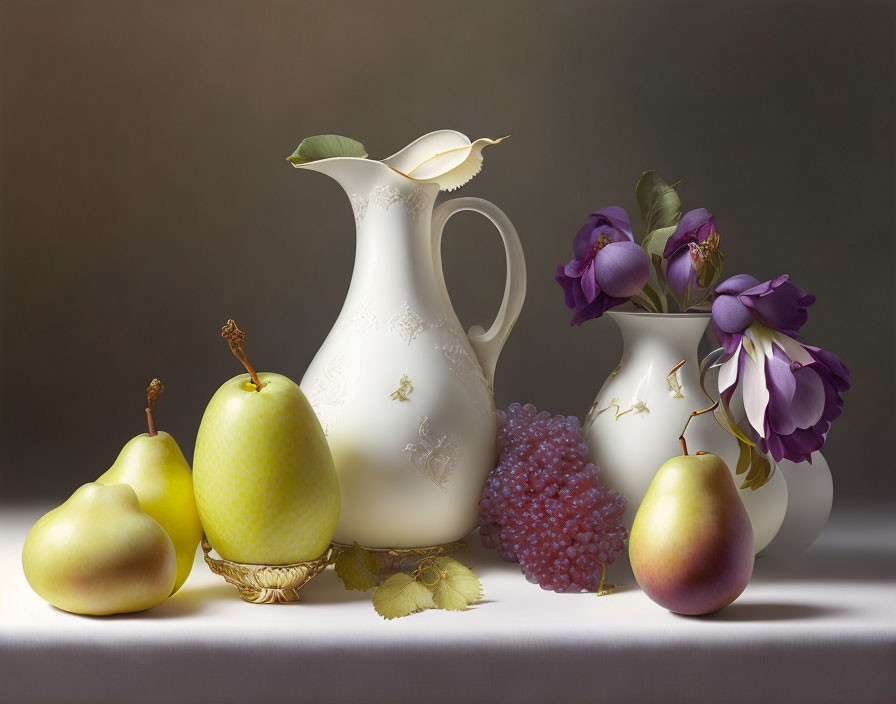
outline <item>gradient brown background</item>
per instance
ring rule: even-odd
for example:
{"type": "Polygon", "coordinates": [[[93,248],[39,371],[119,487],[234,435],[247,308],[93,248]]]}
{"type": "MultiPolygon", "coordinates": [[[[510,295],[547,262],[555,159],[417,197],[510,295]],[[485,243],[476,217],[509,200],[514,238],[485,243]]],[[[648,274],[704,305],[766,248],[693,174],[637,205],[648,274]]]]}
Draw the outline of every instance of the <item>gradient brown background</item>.
{"type": "MultiPolygon", "coordinates": [[[[62,498],[106,469],[124,442],[144,429],[143,391],[150,377],[161,376],[168,389],[157,414],[158,423],[177,437],[188,458],[204,405],[221,382],[240,371],[217,332],[230,315],[249,333],[248,351],[257,366],[299,379],[339,311],[353,265],[353,221],[347,200],[334,181],[295,171],[282,160],[304,136],[330,131],[358,138],[375,158],[387,156],[420,134],[448,126],[474,137],[513,134],[508,143],[488,149],[483,173],[459,193],[492,199],[514,220],[527,253],[529,285],[526,307],[498,365],[497,404],[526,399],[553,411],[582,415],[621,351],[620,336],[608,318],[572,329],[552,272],[570,257],[572,236],[591,210],[614,203],[634,211],[633,185],[643,167],[683,181],[679,191],[687,208],[706,206],[717,216],[729,275],[745,271],[764,279],[785,271],[819,298],[802,338],[838,353],[852,368],[854,386],[827,445],[839,505],[892,498],[894,485],[894,5],[878,2],[413,2],[1,2],[0,7],[0,167],[2,178],[0,500],[62,498]]],[[[498,237],[485,221],[467,213],[451,220],[444,247],[449,287],[463,324],[491,322],[503,288],[503,256],[498,237]]]]}

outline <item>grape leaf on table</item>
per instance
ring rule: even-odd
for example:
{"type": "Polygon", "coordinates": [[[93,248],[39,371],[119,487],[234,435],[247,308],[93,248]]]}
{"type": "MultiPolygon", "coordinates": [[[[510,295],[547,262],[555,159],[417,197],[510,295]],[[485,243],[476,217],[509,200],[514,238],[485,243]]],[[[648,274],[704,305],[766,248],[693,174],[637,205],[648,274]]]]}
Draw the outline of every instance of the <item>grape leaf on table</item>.
{"type": "Polygon", "coordinates": [[[379,580],[379,565],[375,556],[360,546],[356,542],[350,547],[341,549],[335,561],[335,572],[343,582],[346,590],[366,591],[378,584],[379,580]]]}
{"type": "Polygon", "coordinates": [[[450,557],[443,557],[435,559],[435,568],[441,572],[440,579],[432,586],[434,603],[436,608],[447,610],[465,610],[469,605],[479,601],[482,593],[481,583],[478,577],[464,565],[450,557]]]}
{"type": "Polygon", "coordinates": [[[428,588],[406,573],[401,572],[393,575],[383,582],[375,591],[372,598],[374,608],[378,614],[387,619],[402,617],[425,609],[434,607],[433,595],[428,588]]]}

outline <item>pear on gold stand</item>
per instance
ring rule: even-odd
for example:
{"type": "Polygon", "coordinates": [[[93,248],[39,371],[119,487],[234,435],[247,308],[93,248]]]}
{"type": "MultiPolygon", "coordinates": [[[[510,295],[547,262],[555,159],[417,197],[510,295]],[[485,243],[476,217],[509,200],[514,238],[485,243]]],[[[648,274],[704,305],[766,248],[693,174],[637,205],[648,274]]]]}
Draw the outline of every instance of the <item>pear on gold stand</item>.
{"type": "Polygon", "coordinates": [[[292,380],[280,374],[257,372],[245,356],[245,335],[231,319],[222,329],[222,335],[248,371],[225,382],[209,401],[198,432],[194,457],[194,483],[198,510],[207,540],[206,561],[210,568],[238,587],[242,598],[255,604],[297,601],[299,587],[325,567],[340,508],[339,485],[329,448],[320,424],[303,392],[292,380]],[[212,547],[222,559],[210,557],[212,547]]]}

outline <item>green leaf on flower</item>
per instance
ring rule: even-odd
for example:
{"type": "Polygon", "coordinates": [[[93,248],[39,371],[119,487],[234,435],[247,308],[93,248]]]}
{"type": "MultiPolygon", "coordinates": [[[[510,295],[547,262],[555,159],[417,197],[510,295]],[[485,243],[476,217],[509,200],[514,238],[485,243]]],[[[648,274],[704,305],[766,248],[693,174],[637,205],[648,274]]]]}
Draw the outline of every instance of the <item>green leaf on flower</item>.
{"type": "Polygon", "coordinates": [[[676,225],[682,214],[682,205],[675,188],[678,182],[671,185],[667,184],[654,170],[646,170],[642,174],[636,186],[636,195],[639,211],[649,233],[657,229],[676,225]]]}
{"type": "Polygon", "coordinates": [[[366,591],[375,586],[379,581],[379,564],[375,556],[370,552],[359,546],[357,542],[353,546],[341,549],[335,561],[335,571],[343,582],[346,590],[366,591]]]}
{"type": "Polygon", "coordinates": [[[671,237],[675,233],[676,225],[651,230],[645,237],[642,243],[642,246],[651,258],[657,257],[662,258],[666,244],[671,237]]]}
{"type": "Polygon", "coordinates": [[[657,296],[660,312],[668,312],[668,305],[665,282],[666,278],[665,270],[667,261],[662,257],[666,244],[670,237],[674,234],[676,228],[674,225],[649,231],[642,242],[642,246],[648,254],[652,266],[648,285],[652,287],[657,296]]]}
{"type": "Polygon", "coordinates": [[[434,567],[440,574],[438,579],[434,585],[427,584],[432,590],[434,603],[436,608],[447,610],[464,610],[470,605],[479,601],[482,593],[481,583],[478,577],[468,568],[453,558],[443,557],[435,560],[434,567]]]}
{"type": "Polygon", "coordinates": [[[435,606],[432,592],[425,586],[406,573],[401,572],[391,576],[380,585],[373,594],[372,600],[374,608],[379,615],[386,619],[392,619],[402,617],[435,606]]]}
{"type": "Polygon", "coordinates": [[[297,166],[298,165],[327,158],[346,157],[366,158],[368,155],[364,147],[361,143],[349,138],[337,135],[318,135],[304,139],[292,154],[285,159],[297,166]]]}

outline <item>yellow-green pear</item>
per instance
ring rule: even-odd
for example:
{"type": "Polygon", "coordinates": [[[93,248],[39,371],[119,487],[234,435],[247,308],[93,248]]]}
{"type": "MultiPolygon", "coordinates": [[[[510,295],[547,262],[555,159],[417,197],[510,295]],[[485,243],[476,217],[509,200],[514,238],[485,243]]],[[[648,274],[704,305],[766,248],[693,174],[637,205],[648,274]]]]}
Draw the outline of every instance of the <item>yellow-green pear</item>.
{"type": "Polygon", "coordinates": [[[194,499],[193,482],[190,468],[174,438],[164,431],[156,431],[152,415],[155,404],[164,387],[158,379],[153,379],[147,392],[148,399],[147,416],[150,431],[136,436],[123,447],[113,465],[95,481],[102,484],[127,484],[135,491],[142,509],[164,528],[173,542],[177,556],[177,576],[172,593],[179,589],[190,574],[197,548],[202,536],[202,528],[194,499]]]}
{"type": "Polygon", "coordinates": [[[139,611],[154,607],[167,599],[175,582],[177,565],[174,545],[161,525],[141,509],[136,493],[127,484],[107,485],[89,483],[82,486],[64,503],[39,519],[29,532],[23,548],[22,561],[26,579],[37,594],[57,608],[78,614],[101,615],[139,611]]]}
{"type": "Polygon", "coordinates": [[[711,613],[731,603],[743,592],[750,580],[754,561],[753,534],[751,524],[727,466],[717,455],[706,453],[674,457],[663,464],[656,473],[637,511],[629,539],[629,552],[632,569],[638,584],[653,601],[676,613],[691,615],[711,613]]]}
{"type": "Polygon", "coordinates": [[[286,564],[316,559],[327,550],[336,527],[340,505],[339,484],[328,445],[319,422],[302,391],[290,378],[274,373],[256,373],[246,358],[242,347],[245,336],[231,319],[221,332],[248,371],[224,383],[213,396],[203,416],[196,440],[193,477],[197,507],[208,541],[223,558],[234,562],[269,565],[286,564]]]}

